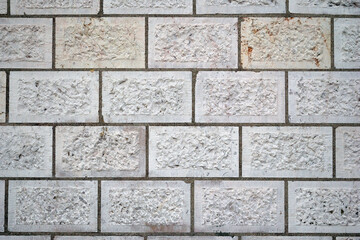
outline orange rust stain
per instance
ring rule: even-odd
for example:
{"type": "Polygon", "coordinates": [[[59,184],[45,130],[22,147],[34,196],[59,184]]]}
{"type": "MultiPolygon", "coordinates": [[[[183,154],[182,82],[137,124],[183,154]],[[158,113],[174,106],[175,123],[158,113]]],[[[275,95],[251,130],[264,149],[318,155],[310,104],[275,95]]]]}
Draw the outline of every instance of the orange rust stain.
{"type": "Polygon", "coordinates": [[[317,67],[319,67],[320,66],[319,61],[317,58],[313,58],[317,67]]]}
{"type": "Polygon", "coordinates": [[[250,54],[252,53],[253,49],[252,47],[248,47],[248,55],[252,55],[250,54]]]}

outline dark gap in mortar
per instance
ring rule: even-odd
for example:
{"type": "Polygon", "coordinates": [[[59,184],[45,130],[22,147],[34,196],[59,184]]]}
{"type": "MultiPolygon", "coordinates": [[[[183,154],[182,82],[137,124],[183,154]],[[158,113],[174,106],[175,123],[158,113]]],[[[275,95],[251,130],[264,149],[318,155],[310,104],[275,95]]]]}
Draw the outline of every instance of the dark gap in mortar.
{"type": "Polygon", "coordinates": [[[52,29],[52,70],[55,70],[56,68],[56,20],[57,19],[53,18],[52,29]]]}
{"type": "Polygon", "coordinates": [[[98,204],[97,202],[98,206],[97,219],[97,231],[100,232],[101,232],[101,180],[98,180],[98,204]]]}
{"type": "Polygon", "coordinates": [[[4,210],[5,214],[4,219],[4,233],[8,233],[9,232],[8,229],[8,210],[9,194],[9,180],[5,180],[5,198],[4,205],[5,203],[4,210]]]}
{"type": "Polygon", "coordinates": [[[98,113],[99,117],[99,123],[102,124],[104,123],[104,120],[102,110],[103,101],[102,100],[102,92],[103,76],[103,72],[101,71],[99,71],[99,101],[98,99],[99,103],[99,109],[98,113]]]}
{"type": "Polygon", "coordinates": [[[9,123],[9,112],[10,108],[9,110],[10,98],[9,100],[10,92],[10,85],[9,87],[10,81],[10,71],[8,71],[10,70],[6,71],[6,80],[5,97],[6,95],[5,103],[6,107],[5,105],[5,123],[9,123]]]}
{"type": "Polygon", "coordinates": [[[239,153],[238,152],[239,156],[239,176],[238,176],[240,180],[242,177],[242,127],[239,127],[239,153]]]}
{"type": "Polygon", "coordinates": [[[145,149],[146,147],[145,152],[145,178],[146,180],[149,176],[149,126],[146,126],[145,141],[145,149]]]}
{"type": "Polygon", "coordinates": [[[331,58],[331,68],[332,70],[336,70],[335,67],[334,51],[334,18],[331,18],[331,52],[330,50],[331,58]]]}
{"type": "Polygon", "coordinates": [[[289,124],[289,103],[288,98],[289,94],[288,89],[289,91],[288,83],[289,85],[288,76],[288,71],[285,71],[285,123],[288,124],[289,124]]]}
{"type": "Polygon", "coordinates": [[[289,233],[288,228],[288,217],[289,219],[288,214],[288,181],[285,180],[284,183],[284,218],[285,230],[285,234],[288,234],[289,233]]]}
{"type": "Polygon", "coordinates": [[[56,126],[53,126],[52,129],[52,146],[53,144],[52,149],[52,177],[56,177],[56,126]]]}
{"type": "Polygon", "coordinates": [[[332,152],[333,150],[332,155],[333,171],[333,178],[336,178],[336,127],[333,127],[332,130],[332,152]]]}
{"type": "Polygon", "coordinates": [[[195,121],[196,111],[196,80],[198,72],[199,71],[193,71],[192,74],[192,118],[191,122],[193,123],[197,122],[195,121]]]}
{"type": "Polygon", "coordinates": [[[190,202],[190,219],[191,217],[190,221],[191,221],[190,227],[190,231],[192,234],[195,233],[194,217],[195,207],[195,190],[194,181],[192,181],[191,184],[191,192],[190,192],[191,194],[190,199],[191,197],[190,202]]]}
{"type": "Polygon", "coordinates": [[[149,30],[148,25],[149,27],[148,21],[148,17],[145,17],[145,69],[148,69],[148,48],[149,50],[148,41],[148,34],[149,30]]]}

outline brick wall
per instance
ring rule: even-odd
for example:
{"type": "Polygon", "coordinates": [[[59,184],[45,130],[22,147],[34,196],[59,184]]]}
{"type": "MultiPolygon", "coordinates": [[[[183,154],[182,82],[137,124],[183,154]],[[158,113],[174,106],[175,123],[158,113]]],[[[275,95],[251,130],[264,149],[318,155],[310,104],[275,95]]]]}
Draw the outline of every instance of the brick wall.
{"type": "Polygon", "coordinates": [[[0,0],[0,240],[360,240],[360,0],[0,0]]]}

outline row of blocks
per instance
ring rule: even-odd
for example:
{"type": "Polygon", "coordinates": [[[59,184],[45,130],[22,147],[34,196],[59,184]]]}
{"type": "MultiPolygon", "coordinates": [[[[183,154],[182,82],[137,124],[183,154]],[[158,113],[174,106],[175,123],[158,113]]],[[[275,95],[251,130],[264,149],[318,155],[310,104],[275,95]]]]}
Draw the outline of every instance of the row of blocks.
{"type": "MultiPolygon", "coordinates": [[[[195,181],[194,185],[180,181],[26,181],[16,181],[10,180],[8,184],[8,222],[7,227],[10,232],[95,232],[99,231],[106,232],[190,232],[191,226],[191,217],[194,213],[194,232],[203,232],[249,233],[254,232],[281,233],[285,232],[285,224],[287,220],[290,233],[358,233],[359,225],[359,203],[360,181],[289,181],[286,186],[283,181],[195,181]],[[288,209],[285,209],[285,192],[287,191],[288,209]],[[102,220],[98,230],[98,219],[102,220]],[[193,193],[193,203],[190,197],[193,193]]],[[[4,182],[0,180],[0,203],[4,204],[4,182]]],[[[0,212],[0,224],[4,213],[0,212]]]]}

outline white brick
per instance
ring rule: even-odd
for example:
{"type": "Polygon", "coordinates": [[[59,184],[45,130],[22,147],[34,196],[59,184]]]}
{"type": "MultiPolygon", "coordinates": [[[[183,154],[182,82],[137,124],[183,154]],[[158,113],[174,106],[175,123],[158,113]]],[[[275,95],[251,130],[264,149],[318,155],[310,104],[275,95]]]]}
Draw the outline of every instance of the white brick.
{"type": "Polygon", "coordinates": [[[238,128],[232,127],[150,127],[149,134],[149,176],[154,177],[239,177],[239,137],[238,128]]]}
{"type": "Polygon", "coordinates": [[[0,0],[0,14],[6,14],[7,12],[7,0],[0,0]]]}
{"type": "MultiPolygon", "coordinates": [[[[335,68],[360,68],[360,19],[351,18],[353,19],[334,19],[334,48],[335,68]]],[[[360,4],[358,8],[360,10],[360,4]]]]}
{"type": "Polygon", "coordinates": [[[99,76],[98,72],[10,72],[10,103],[9,122],[98,122],[99,96],[99,76]]]}
{"type": "Polygon", "coordinates": [[[250,68],[257,69],[262,68],[275,69],[273,68],[286,69],[290,68],[297,69],[307,68],[312,69],[323,69],[330,68],[331,63],[330,52],[331,47],[330,30],[330,19],[324,18],[283,18],[278,17],[274,18],[245,18],[241,25],[241,36],[242,40],[241,49],[241,58],[242,66],[247,69],[250,68]]]}
{"type": "Polygon", "coordinates": [[[56,18],[56,68],[145,68],[145,18],[137,18],[133,17],[127,18],[56,18]]]}
{"type": "Polygon", "coordinates": [[[97,181],[9,181],[9,231],[22,232],[95,232],[97,228],[97,181]]]}
{"type": "Polygon", "coordinates": [[[332,127],[243,127],[242,134],[242,177],[311,177],[315,178],[328,177],[332,177],[332,127]]]}
{"type": "Polygon", "coordinates": [[[265,182],[257,181],[195,181],[195,232],[284,232],[284,183],[280,181],[269,181],[265,182]]]}
{"type": "Polygon", "coordinates": [[[56,175],[62,177],[145,177],[145,127],[69,127],[56,127],[56,175]]]}
{"type": "Polygon", "coordinates": [[[294,13],[315,14],[328,14],[343,15],[347,15],[360,14],[360,6],[358,0],[324,0],[289,0],[289,8],[290,12],[294,13]]]}
{"type": "Polygon", "coordinates": [[[289,208],[289,232],[314,233],[358,233],[360,228],[360,216],[359,212],[360,200],[360,182],[331,181],[323,182],[316,181],[314,182],[289,182],[288,204],[289,208]]]}
{"type": "Polygon", "coordinates": [[[260,0],[262,1],[256,0],[196,0],[197,4],[196,10],[198,14],[240,14],[263,13],[285,13],[286,9],[285,8],[285,0],[260,0]]]}
{"type": "Polygon", "coordinates": [[[197,76],[196,85],[196,108],[195,113],[197,122],[230,122],[243,123],[249,122],[260,123],[285,122],[285,76],[284,72],[214,72],[199,72],[197,76]]]}
{"type": "Polygon", "coordinates": [[[4,231],[4,227],[5,209],[5,181],[0,181],[0,232],[2,232],[4,231]]]}
{"type": "Polygon", "coordinates": [[[5,122],[6,118],[6,73],[4,72],[0,72],[0,122],[5,122]]]}
{"type": "Polygon", "coordinates": [[[141,240],[145,239],[143,237],[133,236],[57,236],[53,239],[56,240],[141,240]]]}
{"type": "Polygon", "coordinates": [[[50,240],[51,238],[51,236],[0,236],[0,240],[50,240]]]}
{"type": "Polygon", "coordinates": [[[149,236],[148,239],[151,240],[238,240],[238,238],[233,236],[224,237],[210,236],[149,236]]]}
{"type": "Polygon", "coordinates": [[[244,236],[240,239],[245,240],[332,240],[332,238],[331,236],[327,237],[320,237],[314,236],[316,237],[298,236],[244,236]]]}
{"type": "Polygon", "coordinates": [[[336,177],[345,178],[360,178],[360,127],[340,127],[336,129],[336,177]]]}
{"type": "Polygon", "coordinates": [[[51,68],[52,64],[52,19],[28,18],[1,18],[0,21],[0,68],[51,68]]]}
{"type": "Polygon", "coordinates": [[[192,14],[193,10],[192,8],[193,4],[192,5],[192,0],[175,0],[177,1],[171,0],[104,0],[104,13],[107,14],[192,14]]]}
{"type": "Polygon", "coordinates": [[[52,127],[26,126],[0,126],[0,177],[52,177],[52,127]]]}
{"type": "Polygon", "coordinates": [[[100,9],[100,0],[68,0],[52,1],[34,0],[28,1],[30,0],[10,0],[11,12],[12,15],[50,15],[54,14],[58,15],[63,14],[77,14],[75,15],[84,14],[97,14],[100,9]]]}
{"type": "Polygon", "coordinates": [[[190,232],[190,184],[178,181],[160,182],[162,181],[103,181],[101,189],[102,202],[101,205],[101,231],[106,232],[190,232]]]}
{"type": "Polygon", "coordinates": [[[149,18],[149,68],[237,68],[238,64],[238,39],[237,18],[149,18]]]}
{"type": "Polygon", "coordinates": [[[360,107],[359,103],[360,81],[360,72],[289,72],[289,121],[293,123],[360,123],[360,107]]]}
{"type": "Polygon", "coordinates": [[[105,122],[191,122],[192,116],[192,76],[191,72],[103,72],[103,114],[105,122]]]}
{"type": "Polygon", "coordinates": [[[337,237],[336,240],[360,240],[360,237],[337,237]]]}

